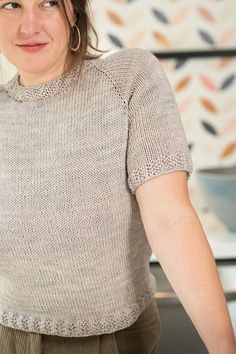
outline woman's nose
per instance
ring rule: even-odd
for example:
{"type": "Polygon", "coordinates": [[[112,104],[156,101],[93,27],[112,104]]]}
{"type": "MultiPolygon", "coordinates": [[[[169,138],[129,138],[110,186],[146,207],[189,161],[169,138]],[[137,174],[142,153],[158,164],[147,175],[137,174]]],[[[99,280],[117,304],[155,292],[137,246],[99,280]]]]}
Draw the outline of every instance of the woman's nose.
{"type": "Polygon", "coordinates": [[[41,15],[34,10],[27,10],[22,13],[19,26],[20,32],[27,34],[32,34],[38,31],[39,31],[40,21],[39,16],[41,15]]]}

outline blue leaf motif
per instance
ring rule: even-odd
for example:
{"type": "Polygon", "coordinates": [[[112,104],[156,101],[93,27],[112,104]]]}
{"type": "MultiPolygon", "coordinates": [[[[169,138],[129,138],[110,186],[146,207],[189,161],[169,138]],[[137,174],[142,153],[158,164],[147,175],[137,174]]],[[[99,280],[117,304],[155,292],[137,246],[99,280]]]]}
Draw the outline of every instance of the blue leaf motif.
{"type": "Polygon", "coordinates": [[[175,69],[178,69],[185,65],[188,61],[188,58],[179,58],[175,60],[175,69]]]}
{"type": "Polygon", "coordinates": [[[191,142],[192,143],[188,143],[188,147],[190,151],[191,153],[194,147],[194,144],[191,142]]]}
{"type": "Polygon", "coordinates": [[[220,88],[222,89],[220,90],[223,90],[227,88],[233,83],[235,79],[235,75],[233,75],[229,76],[229,77],[225,79],[220,88]]]}
{"type": "Polygon", "coordinates": [[[203,40],[210,44],[215,44],[215,42],[213,38],[206,32],[201,30],[199,30],[199,33],[203,40]]]}
{"type": "Polygon", "coordinates": [[[111,34],[108,34],[108,36],[113,44],[120,48],[124,48],[124,47],[121,41],[116,37],[111,34]]]}
{"type": "Polygon", "coordinates": [[[207,132],[213,135],[218,135],[218,133],[214,127],[209,123],[205,121],[202,121],[203,128],[204,127],[207,131],[207,132]]]}
{"type": "Polygon", "coordinates": [[[163,13],[156,9],[154,9],[152,10],[157,19],[161,21],[161,22],[166,24],[169,23],[169,22],[167,18],[163,13]]]}

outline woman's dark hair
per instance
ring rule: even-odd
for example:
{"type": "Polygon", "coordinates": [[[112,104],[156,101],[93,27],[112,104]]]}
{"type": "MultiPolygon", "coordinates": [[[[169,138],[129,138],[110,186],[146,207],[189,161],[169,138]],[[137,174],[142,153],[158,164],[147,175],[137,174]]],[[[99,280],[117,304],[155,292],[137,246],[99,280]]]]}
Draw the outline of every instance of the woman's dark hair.
{"type": "MultiPolygon", "coordinates": [[[[75,52],[69,49],[67,54],[65,66],[64,70],[64,74],[66,74],[72,70],[79,62],[80,64],[80,71],[84,60],[92,60],[101,57],[103,53],[108,52],[97,49],[98,43],[98,36],[94,27],[93,26],[91,18],[91,13],[90,0],[70,0],[73,8],[75,21],[74,22],[77,26],[80,32],[80,39],[81,37],[80,45],[77,51],[75,52]],[[94,33],[96,40],[96,47],[93,46],[91,36],[92,32],[94,33]],[[90,48],[101,53],[102,54],[94,55],[88,52],[90,48]]],[[[65,2],[66,0],[60,0],[60,2],[63,12],[65,18],[70,30],[69,48],[76,48],[79,42],[78,32],[75,27],[72,27],[66,11],[65,2]]]]}

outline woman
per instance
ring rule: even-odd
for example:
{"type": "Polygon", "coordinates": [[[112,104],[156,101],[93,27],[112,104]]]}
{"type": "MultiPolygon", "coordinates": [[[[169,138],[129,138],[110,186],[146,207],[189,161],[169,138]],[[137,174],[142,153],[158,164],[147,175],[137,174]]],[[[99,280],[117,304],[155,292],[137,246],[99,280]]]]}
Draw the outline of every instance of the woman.
{"type": "Polygon", "coordinates": [[[226,304],[212,254],[196,214],[188,198],[187,181],[192,171],[192,161],[176,103],[165,74],[159,62],[151,52],[136,48],[124,49],[104,59],[87,54],[87,48],[92,47],[88,33],[92,26],[89,20],[88,1],[54,1],[22,0],[15,3],[0,0],[0,50],[18,68],[18,74],[0,89],[0,187],[1,205],[0,292],[1,354],[17,354],[62,353],[145,354],[154,353],[158,346],[162,328],[154,297],[156,283],[149,267],[150,254],[154,252],[210,352],[214,354],[235,354],[235,341],[226,304]]]}

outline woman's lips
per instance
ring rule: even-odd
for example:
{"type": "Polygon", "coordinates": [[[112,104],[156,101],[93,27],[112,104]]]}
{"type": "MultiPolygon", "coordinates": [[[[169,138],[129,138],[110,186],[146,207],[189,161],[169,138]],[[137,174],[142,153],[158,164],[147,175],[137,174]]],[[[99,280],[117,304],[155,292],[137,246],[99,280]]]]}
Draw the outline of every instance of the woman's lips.
{"type": "Polygon", "coordinates": [[[23,50],[27,52],[32,52],[30,53],[37,52],[45,47],[48,44],[40,44],[38,45],[34,45],[30,46],[26,45],[20,45],[19,47],[23,50]]]}

